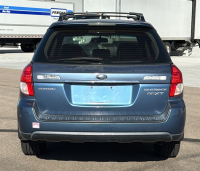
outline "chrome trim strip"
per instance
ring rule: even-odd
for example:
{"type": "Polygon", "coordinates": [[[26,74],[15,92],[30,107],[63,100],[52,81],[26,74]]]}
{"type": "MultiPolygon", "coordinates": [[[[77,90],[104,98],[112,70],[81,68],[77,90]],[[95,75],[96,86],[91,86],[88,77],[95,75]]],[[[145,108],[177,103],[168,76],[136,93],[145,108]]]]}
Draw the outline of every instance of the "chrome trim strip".
{"type": "Polygon", "coordinates": [[[172,138],[171,134],[167,132],[61,132],[45,131],[36,131],[31,134],[31,140],[32,138],[35,134],[46,134],[63,135],[72,135],[77,136],[75,135],[82,136],[102,136],[100,135],[105,136],[103,135],[108,136],[139,136],[137,135],[145,136],[143,135],[148,136],[156,135],[154,136],[161,135],[167,135],[171,137],[172,138]]]}
{"type": "MultiPolygon", "coordinates": [[[[122,74],[104,73],[67,73],[62,76],[62,74],[59,74],[62,79],[63,79],[65,83],[139,83],[145,81],[160,81],[163,83],[169,81],[168,74],[159,73],[155,75],[157,76],[155,77],[166,77],[166,80],[143,80],[144,76],[154,76],[155,74],[139,73],[141,74],[129,74],[131,73],[123,74],[122,74]],[[106,75],[107,77],[107,78],[103,80],[97,79],[98,74],[99,75],[106,75]]],[[[39,76],[39,73],[38,74],[39,76]]]]}
{"type": "Polygon", "coordinates": [[[139,83],[139,80],[136,80],[139,78],[136,78],[134,74],[119,74],[101,73],[74,73],[68,74],[69,73],[65,74],[68,79],[64,80],[64,82],[71,83],[139,83]],[[106,79],[102,80],[98,79],[97,76],[99,75],[106,75],[106,79]]]}
{"type": "Polygon", "coordinates": [[[141,83],[138,81],[125,81],[127,80],[123,81],[118,81],[104,80],[96,80],[98,81],[94,80],[96,81],[86,80],[66,80],[63,82],[68,83],[141,83]]]}

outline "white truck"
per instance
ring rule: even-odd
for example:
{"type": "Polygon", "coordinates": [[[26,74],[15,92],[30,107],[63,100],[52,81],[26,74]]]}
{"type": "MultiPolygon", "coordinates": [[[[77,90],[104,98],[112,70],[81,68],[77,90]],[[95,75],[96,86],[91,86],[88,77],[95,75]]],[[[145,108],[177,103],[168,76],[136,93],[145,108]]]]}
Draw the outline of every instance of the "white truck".
{"type": "Polygon", "coordinates": [[[0,0],[0,45],[3,45],[7,43],[21,43],[21,49],[25,52],[32,52],[40,41],[48,28],[53,22],[57,21],[61,13],[71,12],[74,11],[75,4],[71,2],[70,3],[64,2],[47,1],[25,0],[0,0]]]}
{"type": "Polygon", "coordinates": [[[186,52],[187,56],[191,54],[193,48],[197,43],[200,44],[200,0],[100,0],[54,0],[49,1],[39,0],[0,0],[0,43],[21,43],[22,51],[33,51],[37,44],[41,39],[46,30],[50,24],[58,19],[59,13],[64,11],[85,12],[85,11],[92,12],[136,12],[143,13],[146,21],[151,23],[156,28],[164,43],[170,55],[171,50],[176,51],[178,50],[186,52]],[[32,14],[23,13],[23,10],[33,12],[32,9],[41,11],[33,11],[34,12],[41,12],[44,14],[48,13],[48,15],[38,15],[34,13],[32,14]],[[54,12],[53,8],[59,8],[56,16],[51,13],[54,12]],[[3,9],[7,7],[20,7],[17,9],[3,9]],[[22,13],[12,12],[12,11],[17,10],[22,11],[22,13]],[[2,10],[6,11],[8,12],[2,12],[2,10]],[[46,11],[43,11],[43,7],[46,11]],[[25,36],[31,36],[29,37],[23,37],[25,36]],[[38,36],[40,37],[33,37],[38,36]]]}
{"type": "Polygon", "coordinates": [[[186,55],[190,55],[192,52],[192,48],[198,43],[200,46],[200,0],[108,0],[83,0],[83,11],[93,12],[94,11],[111,12],[109,11],[122,12],[134,12],[143,13],[146,21],[150,23],[154,26],[161,37],[170,55],[171,54],[171,50],[176,51],[180,51],[186,53],[186,55]]]}

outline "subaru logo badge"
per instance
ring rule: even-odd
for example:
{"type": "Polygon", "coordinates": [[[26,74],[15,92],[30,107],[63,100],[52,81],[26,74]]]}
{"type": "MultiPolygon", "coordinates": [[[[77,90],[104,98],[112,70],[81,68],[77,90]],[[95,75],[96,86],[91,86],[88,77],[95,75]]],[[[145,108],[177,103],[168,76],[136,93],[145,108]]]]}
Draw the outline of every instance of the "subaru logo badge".
{"type": "Polygon", "coordinates": [[[107,79],[107,75],[99,74],[101,75],[97,75],[96,78],[100,80],[102,80],[107,79]]]}

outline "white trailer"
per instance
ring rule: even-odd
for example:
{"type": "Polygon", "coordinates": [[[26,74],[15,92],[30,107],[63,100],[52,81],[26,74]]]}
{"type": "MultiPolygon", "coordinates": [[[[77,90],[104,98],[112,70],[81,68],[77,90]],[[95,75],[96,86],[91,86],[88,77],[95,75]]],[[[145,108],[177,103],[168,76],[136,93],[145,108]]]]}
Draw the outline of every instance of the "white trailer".
{"type": "MultiPolygon", "coordinates": [[[[171,53],[171,50],[182,50],[180,51],[186,50],[186,52],[191,52],[192,48],[196,43],[200,44],[200,0],[108,0],[83,0],[83,11],[94,12],[98,11],[105,12],[109,12],[113,11],[118,12],[134,12],[143,13],[145,18],[147,22],[151,23],[155,28],[161,37],[169,53],[171,53]]],[[[188,53],[189,56],[192,53],[188,53]]]]}
{"type": "Polygon", "coordinates": [[[47,1],[25,0],[0,0],[0,44],[2,45],[6,43],[21,43],[21,49],[26,52],[30,52],[34,50],[36,46],[40,41],[48,28],[53,22],[57,21],[60,13],[72,12],[73,10],[74,12],[75,4],[71,2],[63,2],[47,1]]]}
{"type": "MultiPolygon", "coordinates": [[[[52,15],[53,8],[59,8],[57,13],[63,12],[62,9],[69,11],[80,12],[88,11],[89,12],[136,12],[143,13],[146,20],[154,26],[161,37],[165,45],[169,52],[179,50],[188,52],[192,52],[192,47],[200,43],[200,0],[53,0],[49,1],[39,0],[0,0],[0,43],[21,43],[23,50],[33,50],[37,43],[40,41],[50,24],[58,19],[58,15],[57,16],[52,15]],[[4,7],[25,7],[29,12],[32,8],[42,10],[41,12],[46,12],[41,9],[48,10],[48,15],[22,14],[16,13],[12,13],[12,11],[4,8],[4,7]],[[6,12],[2,12],[3,9],[6,12]],[[31,36],[29,37],[23,37],[25,36],[31,36]]],[[[19,9],[23,12],[24,8],[19,9]]],[[[189,55],[192,53],[186,53],[189,55]]]]}

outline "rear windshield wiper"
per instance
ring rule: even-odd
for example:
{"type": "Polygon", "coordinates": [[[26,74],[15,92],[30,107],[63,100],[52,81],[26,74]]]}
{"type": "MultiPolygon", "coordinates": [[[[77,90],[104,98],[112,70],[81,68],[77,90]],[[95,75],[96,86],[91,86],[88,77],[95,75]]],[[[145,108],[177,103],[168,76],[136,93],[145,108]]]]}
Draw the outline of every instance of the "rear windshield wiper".
{"type": "Polygon", "coordinates": [[[103,63],[103,58],[99,58],[87,57],[75,57],[73,58],[59,58],[61,59],[57,58],[59,59],[54,58],[50,58],[49,61],[60,61],[64,62],[67,61],[83,61],[94,62],[103,63]]]}

